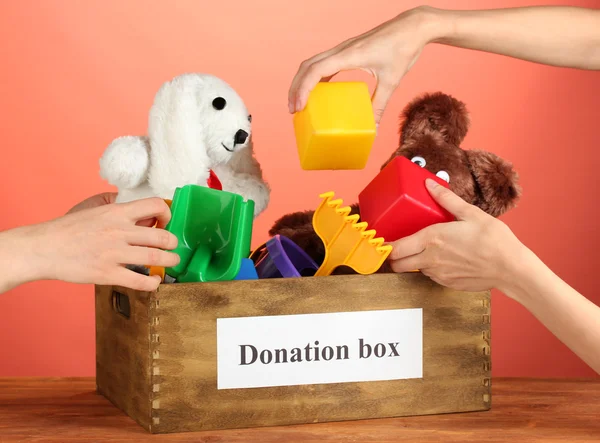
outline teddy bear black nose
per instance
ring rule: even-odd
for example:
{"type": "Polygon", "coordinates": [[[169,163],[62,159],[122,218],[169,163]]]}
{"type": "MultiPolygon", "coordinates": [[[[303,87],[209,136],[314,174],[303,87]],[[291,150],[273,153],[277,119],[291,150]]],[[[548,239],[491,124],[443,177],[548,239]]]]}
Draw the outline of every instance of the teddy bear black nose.
{"type": "Polygon", "coordinates": [[[244,144],[248,137],[248,133],[245,131],[241,129],[237,131],[234,138],[234,144],[244,144]]]}

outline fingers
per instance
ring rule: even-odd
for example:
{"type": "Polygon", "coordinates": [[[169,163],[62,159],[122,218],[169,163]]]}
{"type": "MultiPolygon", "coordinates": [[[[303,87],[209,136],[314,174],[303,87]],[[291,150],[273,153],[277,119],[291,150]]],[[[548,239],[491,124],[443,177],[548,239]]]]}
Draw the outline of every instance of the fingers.
{"type": "Polygon", "coordinates": [[[423,254],[426,249],[427,241],[427,235],[430,230],[424,229],[412,235],[400,239],[392,243],[393,248],[389,258],[390,265],[393,271],[399,273],[412,271],[416,269],[420,269],[423,265],[424,258],[423,254]]]}
{"type": "Polygon", "coordinates": [[[298,89],[300,81],[304,78],[306,70],[315,60],[320,55],[318,55],[310,59],[306,60],[302,62],[296,74],[293,79],[288,92],[288,107],[290,113],[294,113],[300,110],[297,101],[298,89]]]}
{"type": "Polygon", "coordinates": [[[303,63],[292,83],[289,93],[289,108],[291,113],[297,112],[304,109],[310,93],[317,83],[323,80],[329,80],[333,75],[337,74],[340,70],[345,69],[344,60],[337,53],[330,55],[328,54],[323,57],[319,56],[312,60],[303,63]]]}
{"type": "Polygon", "coordinates": [[[157,197],[153,197],[134,201],[122,204],[125,212],[128,217],[134,221],[146,220],[147,219],[156,218],[158,228],[165,228],[171,218],[171,212],[169,207],[163,199],[157,197]]]}
{"type": "Polygon", "coordinates": [[[148,219],[140,220],[136,222],[136,226],[145,227],[154,227],[157,221],[156,218],[150,218],[148,219]]]}
{"type": "Polygon", "coordinates": [[[396,241],[391,243],[393,249],[389,256],[389,260],[398,260],[421,253],[426,249],[426,237],[427,231],[423,230],[407,237],[402,238],[396,241]]]}
{"type": "Polygon", "coordinates": [[[450,190],[440,185],[433,180],[428,178],[426,181],[426,186],[433,199],[459,220],[465,220],[473,217],[477,215],[479,210],[478,208],[468,203],[450,190]]]}
{"type": "Polygon", "coordinates": [[[126,267],[119,267],[112,272],[109,279],[111,285],[121,286],[135,290],[146,292],[151,292],[157,289],[161,282],[160,276],[147,276],[125,268],[126,267]]]}
{"type": "MultiPolygon", "coordinates": [[[[296,74],[293,79],[288,92],[288,105],[290,113],[293,113],[301,109],[296,109],[298,87],[300,82],[304,77],[308,68],[313,64],[323,59],[332,55],[337,52],[337,48],[331,48],[329,50],[316,55],[302,62],[296,74]]],[[[328,81],[333,75],[323,77],[328,81]]]]}
{"type": "Polygon", "coordinates": [[[387,81],[381,80],[378,81],[374,92],[372,98],[372,105],[376,124],[379,124],[382,118],[385,109],[391,97],[397,86],[387,81]]]}
{"type": "Polygon", "coordinates": [[[397,273],[401,273],[413,271],[419,269],[424,269],[426,261],[425,252],[414,255],[395,260],[390,260],[389,264],[392,270],[397,273]]]}
{"type": "MultiPolygon", "coordinates": [[[[288,106],[291,113],[297,112],[303,110],[306,105],[310,93],[317,83],[324,81],[329,81],[334,75],[343,70],[352,69],[358,66],[357,61],[352,61],[348,59],[345,52],[340,51],[334,54],[323,57],[320,55],[309,61],[303,63],[295,77],[290,88],[288,99],[288,106]]],[[[376,124],[381,121],[384,111],[389,101],[397,86],[394,82],[390,82],[386,80],[379,80],[372,97],[372,103],[376,124]]],[[[377,76],[371,69],[361,68],[375,76],[377,76]]]]}
{"type": "Polygon", "coordinates": [[[136,226],[132,230],[125,232],[125,239],[127,243],[133,246],[139,246],[157,248],[168,251],[173,250],[177,247],[178,239],[175,235],[163,229],[143,227],[136,226]]]}
{"type": "Polygon", "coordinates": [[[156,248],[137,246],[129,246],[118,253],[117,260],[123,264],[129,264],[153,266],[166,267],[173,267],[180,263],[180,258],[177,253],[165,251],[156,248]]]}

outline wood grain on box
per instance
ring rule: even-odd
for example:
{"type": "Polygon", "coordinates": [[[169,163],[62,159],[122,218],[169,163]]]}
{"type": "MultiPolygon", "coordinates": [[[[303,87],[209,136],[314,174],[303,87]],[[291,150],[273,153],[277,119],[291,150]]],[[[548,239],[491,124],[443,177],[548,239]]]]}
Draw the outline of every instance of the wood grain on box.
{"type": "Polygon", "coordinates": [[[96,379],[98,391],[147,429],[150,425],[151,370],[149,334],[150,322],[148,303],[150,294],[122,288],[118,292],[106,287],[96,289],[96,379]],[[119,312],[124,311],[127,316],[119,312]]]}
{"type": "Polygon", "coordinates": [[[368,276],[352,275],[288,279],[161,285],[157,292],[146,294],[110,287],[97,287],[98,390],[148,430],[155,433],[266,426],[484,410],[491,406],[490,355],[490,293],[464,293],[443,288],[420,274],[377,274],[368,276]],[[423,378],[419,379],[221,390],[217,389],[216,318],[399,309],[423,308],[423,378]],[[130,301],[129,319],[116,311],[114,291],[128,294],[130,301]]]}

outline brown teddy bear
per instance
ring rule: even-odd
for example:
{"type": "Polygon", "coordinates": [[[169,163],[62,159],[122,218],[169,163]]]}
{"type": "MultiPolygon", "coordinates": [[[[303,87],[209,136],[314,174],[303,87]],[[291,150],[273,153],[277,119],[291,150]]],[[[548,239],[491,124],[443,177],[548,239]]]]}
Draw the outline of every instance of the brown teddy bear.
{"type": "MultiPolygon", "coordinates": [[[[399,146],[381,168],[385,167],[395,156],[403,156],[418,164],[448,182],[451,190],[466,201],[480,208],[492,216],[497,217],[514,207],[521,194],[517,173],[513,169],[511,164],[493,153],[479,150],[463,150],[460,146],[466,135],[470,124],[468,113],[465,104],[444,93],[438,92],[417,97],[403,110],[399,146]]],[[[312,223],[313,211],[303,211],[285,215],[276,221],[268,233],[273,236],[278,234],[289,238],[308,253],[319,265],[323,262],[325,253],[324,245],[313,229],[312,223]]],[[[335,274],[355,272],[342,266],[336,270],[335,274]]],[[[360,214],[358,204],[353,204],[351,214],[360,214]]],[[[384,264],[378,272],[391,272],[390,267],[384,264]]]]}

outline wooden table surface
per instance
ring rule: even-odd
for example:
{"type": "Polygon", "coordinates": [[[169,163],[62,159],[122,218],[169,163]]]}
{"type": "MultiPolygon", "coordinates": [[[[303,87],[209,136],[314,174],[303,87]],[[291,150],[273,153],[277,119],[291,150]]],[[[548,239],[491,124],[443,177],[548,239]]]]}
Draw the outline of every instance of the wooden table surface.
{"type": "Polygon", "coordinates": [[[317,424],[282,427],[172,434],[150,435],[123,413],[95,392],[95,379],[63,378],[50,379],[12,378],[0,378],[0,442],[30,441],[41,442],[77,442],[181,441],[194,442],[294,442],[343,441],[384,443],[393,441],[490,442],[510,441],[517,443],[540,441],[600,442],[600,379],[492,379],[492,410],[484,412],[317,424]]]}

